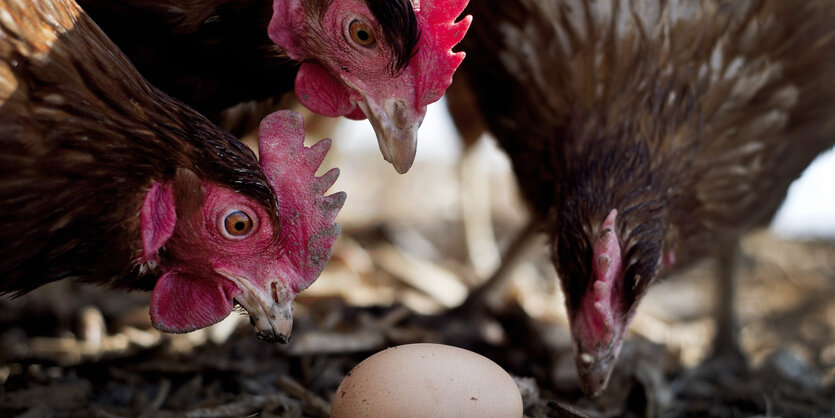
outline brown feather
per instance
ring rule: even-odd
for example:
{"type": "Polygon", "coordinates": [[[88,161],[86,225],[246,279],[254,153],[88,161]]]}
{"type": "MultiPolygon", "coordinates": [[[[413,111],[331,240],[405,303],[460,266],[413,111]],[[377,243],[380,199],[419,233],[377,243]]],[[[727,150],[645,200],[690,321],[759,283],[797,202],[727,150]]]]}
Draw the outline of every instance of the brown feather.
{"type": "Polygon", "coordinates": [[[266,29],[272,14],[272,1],[255,0],[236,1],[224,0],[199,1],[189,0],[163,1],[114,0],[80,0],[79,4],[131,60],[143,76],[162,90],[217,121],[222,110],[242,102],[264,100],[292,91],[297,67],[269,38],[266,29]]]}
{"type": "Polygon", "coordinates": [[[171,180],[179,168],[189,170],[203,179],[227,186],[254,199],[275,214],[275,196],[253,153],[236,139],[217,128],[199,114],[148,84],[119,50],[72,0],[1,0],[0,5],[0,187],[0,232],[4,237],[0,262],[0,292],[25,292],[49,281],[70,277],[127,287],[150,288],[154,277],[136,263],[141,248],[138,215],[145,194],[153,181],[171,180]]]}
{"type": "Polygon", "coordinates": [[[677,261],[672,268],[661,270],[662,277],[706,255],[718,244],[769,221],[785,196],[788,186],[816,156],[835,142],[835,3],[825,0],[798,3],[779,0],[717,1],[524,0],[508,1],[472,0],[467,12],[474,15],[472,27],[461,48],[469,54],[462,66],[490,128],[512,159],[520,185],[540,218],[546,221],[557,248],[556,261],[571,306],[575,306],[588,287],[592,237],[610,209],[619,208],[618,230],[624,250],[624,310],[631,310],[656,272],[661,252],[674,249],[677,261]]]}

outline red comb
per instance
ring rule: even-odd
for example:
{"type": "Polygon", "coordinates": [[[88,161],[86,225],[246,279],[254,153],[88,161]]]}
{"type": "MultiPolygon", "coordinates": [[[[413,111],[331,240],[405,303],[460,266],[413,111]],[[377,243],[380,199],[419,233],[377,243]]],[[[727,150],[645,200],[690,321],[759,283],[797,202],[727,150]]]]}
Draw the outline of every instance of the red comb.
{"type": "Polygon", "coordinates": [[[588,331],[595,338],[595,342],[609,342],[614,334],[614,319],[617,307],[613,301],[615,288],[622,275],[622,259],[620,246],[615,228],[616,224],[617,210],[612,209],[605,220],[598,235],[595,239],[593,247],[593,259],[592,263],[593,283],[583,301],[583,311],[587,313],[588,331]]]}
{"type": "Polygon", "coordinates": [[[418,109],[439,100],[452,81],[453,74],[464,58],[464,52],[453,53],[450,49],[462,40],[470,25],[473,16],[467,16],[455,23],[455,20],[468,4],[468,0],[452,0],[448,1],[430,0],[413,0],[414,8],[421,34],[417,47],[418,51],[412,62],[417,68],[417,87],[418,109]]]}
{"type": "Polygon", "coordinates": [[[337,179],[340,170],[333,168],[319,178],[315,174],[330,147],[330,139],[325,139],[309,148],[304,146],[304,122],[302,116],[292,111],[278,111],[262,119],[259,130],[260,165],[277,195],[279,219],[281,226],[279,239],[283,241],[284,253],[289,262],[288,271],[293,277],[287,277],[286,282],[295,292],[299,292],[311,284],[318,277],[331,255],[333,245],[341,230],[334,220],[346,197],[344,192],[323,196],[337,179]]]}

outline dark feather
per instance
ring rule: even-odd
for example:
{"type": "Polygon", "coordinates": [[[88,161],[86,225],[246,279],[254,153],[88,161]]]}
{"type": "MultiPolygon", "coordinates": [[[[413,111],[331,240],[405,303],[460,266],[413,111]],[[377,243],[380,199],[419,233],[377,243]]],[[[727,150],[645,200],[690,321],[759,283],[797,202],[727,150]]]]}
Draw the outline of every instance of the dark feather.
{"type": "Polygon", "coordinates": [[[272,2],[268,0],[216,0],[204,1],[186,0],[164,1],[126,0],[80,0],[80,5],[131,60],[141,74],[157,87],[216,121],[221,111],[242,102],[266,100],[292,91],[298,64],[288,58],[267,36],[267,27],[272,15],[272,2]]]}
{"type": "Polygon", "coordinates": [[[416,52],[416,47],[419,37],[416,17],[410,0],[366,0],[369,9],[379,23],[385,38],[394,53],[390,70],[393,74],[402,70],[408,65],[409,61],[416,52]]]}
{"type": "Polygon", "coordinates": [[[47,282],[67,278],[138,288],[153,287],[153,277],[136,262],[141,245],[138,213],[151,182],[171,180],[178,169],[188,169],[204,180],[231,187],[255,200],[276,215],[275,196],[252,151],[228,134],[218,129],[201,115],[149,85],[103,32],[71,0],[3,0],[0,5],[4,18],[0,20],[0,222],[0,232],[4,237],[0,267],[0,292],[25,292],[47,282]]]}

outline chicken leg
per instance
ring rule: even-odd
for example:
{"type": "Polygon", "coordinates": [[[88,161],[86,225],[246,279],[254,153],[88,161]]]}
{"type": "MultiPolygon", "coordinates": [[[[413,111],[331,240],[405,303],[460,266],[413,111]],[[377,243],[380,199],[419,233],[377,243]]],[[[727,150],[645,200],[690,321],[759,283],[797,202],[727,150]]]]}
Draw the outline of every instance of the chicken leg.
{"type": "Polygon", "coordinates": [[[510,272],[523,257],[526,253],[532,242],[536,242],[535,238],[539,228],[539,223],[532,219],[518,234],[513,240],[504,252],[497,268],[481,285],[471,290],[469,296],[458,308],[465,311],[473,311],[484,307],[493,308],[493,301],[496,297],[496,293],[503,289],[510,272]]]}
{"type": "Polygon", "coordinates": [[[716,331],[714,339],[712,356],[717,360],[730,361],[734,365],[745,365],[745,357],[738,341],[739,324],[735,308],[735,302],[737,290],[737,275],[741,253],[738,239],[734,239],[721,246],[716,258],[716,269],[717,290],[715,310],[716,331]]]}

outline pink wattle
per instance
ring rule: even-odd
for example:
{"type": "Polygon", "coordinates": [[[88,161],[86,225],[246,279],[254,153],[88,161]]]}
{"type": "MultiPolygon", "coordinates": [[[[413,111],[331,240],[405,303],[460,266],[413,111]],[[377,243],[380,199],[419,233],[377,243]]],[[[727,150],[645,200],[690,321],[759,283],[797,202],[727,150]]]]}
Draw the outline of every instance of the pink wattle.
{"type": "Polygon", "coordinates": [[[305,61],[300,67],[295,80],[295,92],[300,102],[310,110],[323,116],[336,117],[348,115],[353,119],[364,119],[365,115],[361,111],[351,100],[351,92],[345,85],[335,78],[324,68],[318,64],[305,61]]]}
{"type": "Polygon", "coordinates": [[[158,279],[151,298],[149,311],[153,325],[161,331],[173,333],[185,333],[211,325],[220,321],[230,314],[234,306],[233,298],[240,294],[240,290],[231,282],[222,278],[198,278],[173,271],[169,271],[158,279]]]}
{"type": "Polygon", "coordinates": [[[344,115],[346,118],[354,120],[363,120],[367,118],[365,114],[363,112],[359,107],[355,107],[355,109],[350,113],[344,115]]]}

